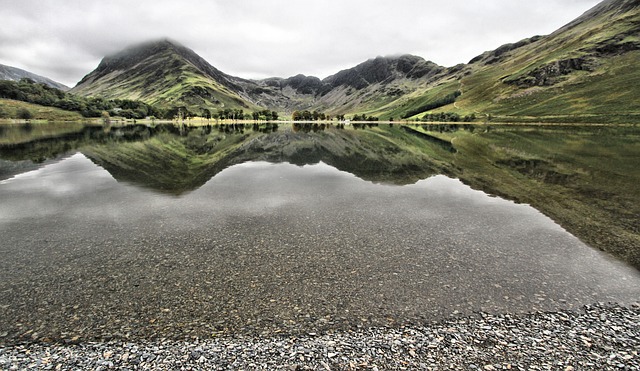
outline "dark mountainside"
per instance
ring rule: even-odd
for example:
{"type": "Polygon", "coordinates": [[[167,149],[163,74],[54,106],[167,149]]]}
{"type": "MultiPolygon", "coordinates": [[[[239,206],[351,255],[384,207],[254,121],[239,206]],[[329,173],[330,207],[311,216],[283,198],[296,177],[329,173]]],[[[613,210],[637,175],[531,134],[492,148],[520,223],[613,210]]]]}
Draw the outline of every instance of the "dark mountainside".
{"type": "Polygon", "coordinates": [[[364,62],[350,69],[343,70],[322,80],[313,76],[298,75],[285,79],[274,78],[258,81],[262,84],[281,89],[290,87],[300,94],[308,94],[324,96],[333,89],[341,87],[353,88],[357,90],[361,90],[376,84],[389,84],[398,79],[418,79],[428,75],[432,75],[445,69],[414,55],[404,55],[396,57],[378,57],[364,62]]]}
{"type": "Polygon", "coordinates": [[[507,120],[572,121],[590,122],[606,120],[630,122],[640,120],[640,74],[636,65],[640,57],[640,4],[631,0],[606,0],[549,36],[536,36],[483,53],[468,63],[446,68],[412,55],[377,57],[323,79],[302,75],[253,81],[227,75],[212,66],[190,49],[165,39],[132,47],[106,58],[71,91],[86,96],[97,95],[109,98],[139,99],[149,103],[172,107],[183,106],[196,113],[204,109],[212,111],[229,108],[256,109],[264,108],[289,114],[295,110],[317,110],[332,114],[366,114],[384,119],[397,118],[420,119],[427,113],[455,112],[458,116],[473,115],[484,120],[491,116],[507,120]]]}
{"type": "Polygon", "coordinates": [[[391,102],[400,96],[409,93],[419,85],[436,74],[445,70],[444,68],[417,56],[405,55],[401,56],[379,57],[364,62],[350,69],[343,70],[322,80],[313,76],[297,75],[286,79],[278,78],[267,79],[255,82],[261,87],[253,90],[252,96],[257,104],[263,104],[272,109],[287,110],[317,109],[334,114],[352,112],[352,108],[367,106],[376,107],[383,103],[391,102]]]}
{"type": "Polygon", "coordinates": [[[323,80],[333,88],[343,85],[351,86],[357,89],[362,89],[377,83],[388,83],[395,79],[400,78],[417,79],[432,75],[443,70],[443,68],[431,62],[426,61],[420,57],[409,55],[389,58],[379,57],[365,62],[351,69],[344,70],[323,80]]]}
{"type": "Polygon", "coordinates": [[[65,91],[68,91],[70,88],[65,85],[52,80],[48,78],[14,67],[4,65],[0,64],[0,80],[18,81],[24,78],[30,79],[38,83],[42,83],[51,87],[65,91]]]}

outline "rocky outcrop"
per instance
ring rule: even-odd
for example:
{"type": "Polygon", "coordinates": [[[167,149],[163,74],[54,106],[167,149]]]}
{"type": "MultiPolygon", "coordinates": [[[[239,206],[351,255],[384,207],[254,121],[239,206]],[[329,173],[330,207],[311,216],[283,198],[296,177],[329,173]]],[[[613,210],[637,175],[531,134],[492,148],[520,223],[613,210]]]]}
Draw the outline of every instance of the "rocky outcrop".
{"type": "Polygon", "coordinates": [[[334,75],[328,77],[322,81],[332,88],[340,86],[346,86],[354,88],[358,90],[365,88],[373,84],[389,82],[397,78],[418,79],[434,75],[443,70],[443,67],[419,57],[411,55],[404,55],[397,57],[379,57],[372,59],[360,64],[353,68],[341,71],[334,75]]]}
{"type": "Polygon", "coordinates": [[[493,64],[504,60],[508,53],[512,51],[535,42],[543,38],[543,36],[535,36],[530,38],[524,39],[515,43],[511,43],[505,44],[492,51],[486,52],[471,59],[468,64],[474,64],[480,62],[487,64],[493,64]]]}
{"type": "Polygon", "coordinates": [[[503,82],[523,87],[544,86],[551,86],[561,81],[563,77],[575,71],[591,71],[595,68],[596,63],[593,59],[585,57],[572,58],[551,62],[536,68],[527,74],[513,78],[505,78],[503,82]]]}

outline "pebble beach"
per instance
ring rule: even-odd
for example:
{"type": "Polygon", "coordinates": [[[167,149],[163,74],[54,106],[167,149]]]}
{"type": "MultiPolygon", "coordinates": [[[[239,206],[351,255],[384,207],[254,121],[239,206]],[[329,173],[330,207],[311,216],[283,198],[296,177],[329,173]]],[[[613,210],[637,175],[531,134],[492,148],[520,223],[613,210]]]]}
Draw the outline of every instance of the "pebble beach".
{"type": "Polygon", "coordinates": [[[73,343],[23,343],[0,348],[0,369],[7,370],[42,369],[47,370],[107,370],[112,369],[135,370],[240,370],[274,369],[293,370],[373,370],[396,369],[447,370],[452,369],[483,370],[640,370],[640,304],[625,306],[601,303],[587,306],[575,311],[537,312],[521,315],[477,313],[469,316],[412,326],[359,328],[338,332],[310,333],[293,336],[228,336],[186,341],[165,340],[124,342],[120,341],[73,343]]]}

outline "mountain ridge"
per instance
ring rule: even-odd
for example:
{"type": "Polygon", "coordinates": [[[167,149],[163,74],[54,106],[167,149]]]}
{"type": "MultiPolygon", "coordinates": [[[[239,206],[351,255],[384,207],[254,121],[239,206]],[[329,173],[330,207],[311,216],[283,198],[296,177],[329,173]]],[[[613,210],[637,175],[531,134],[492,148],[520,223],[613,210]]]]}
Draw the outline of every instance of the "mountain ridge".
{"type": "Polygon", "coordinates": [[[228,75],[218,70],[190,49],[166,39],[130,47],[112,56],[105,57],[96,70],[85,76],[72,92],[84,95],[99,95],[109,98],[139,99],[151,104],[182,105],[198,114],[200,109],[217,110],[226,108],[267,109],[290,113],[295,110],[319,110],[332,115],[361,113],[385,119],[397,117],[417,120],[426,114],[452,111],[458,115],[496,116],[511,119],[531,118],[549,120],[606,115],[610,106],[632,119],[640,119],[639,92],[634,87],[622,84],[625,80],[639,83],[640,76],[629,67],[640,48],[640,6],[634,0],[605,0],[566,25],[546,36],[535,36],[485,52],[464,64],[448,67],[439,66],[418,56],[402,55],[372,58],[351,68],[340,71],[323,79],[300,74],[285,78],[274,77],[260,80],[248,80],[228,75]],[[608,84],[623,90],[623,98],[616,102],[608,84]],[[587,107],[583,101],[593,101],[587,107]]]}
{"type": "Polygon", "coordinates": [[[337,89],[346,92],[341,97],[348,96],[347,91],[366,91],[369,95],[380,86],[396,85],[394,92],[388,95],[392,97],[407,91],[399,90],[399,85],[415,85],[415,81],[428,75],[445,69],[418,56],[404,55],[372,58],[350,69],[343,70],[321,80],[314,76],[297,75],[286,78],[273,77],[261,80],[249,80],[227,75],[211,65],[193,51],[170,39],[164,38],[131,46],[119,52],[104,58],[95,70],[85,76],[70,92],[86,96],[97,95],[107,98],[139,99],[151,104],[174,104],[213,109],[221,109],[228,106],[239,108],[264,107],[281,110],[313,108],[331,109],[337,98],[327,94],[337,89]],[[168,99],[158,95],[156,90],[170,90],[183,80],[183,76],[178,76],[168,84],[162,84],[168,73],[162,69],[183,70],[182,74],[200,75],[198,80],[178,98],[168,99]],[[231,102],[218,99],[219,94],[232,97],[231,102]],[[163,61],[164,67],[152,59],[163,61]],[[134,85],[128,89],[123,85],[134,85]]]}
{"type": "Polygon", "coordinates": [[[46,85],[60,90],[67,91],[71,88],[63,84],[46,77],[15,67],[0,64],[0,80],[18,81],[24,78],[30,79],[38,83],[41,83],[46,85]]]}

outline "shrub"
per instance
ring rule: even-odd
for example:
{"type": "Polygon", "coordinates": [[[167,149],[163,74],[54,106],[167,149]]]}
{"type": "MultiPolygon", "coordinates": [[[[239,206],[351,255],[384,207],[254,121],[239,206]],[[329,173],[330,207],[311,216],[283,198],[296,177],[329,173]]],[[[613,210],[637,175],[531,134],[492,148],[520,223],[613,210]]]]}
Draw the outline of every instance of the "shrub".
{"type": "Polygon", "coordinates": [[[33,118],[33,116],[31,112],[28,109],[24,108],[19,108],[17,112],[17,118],[20,119],[29,120],[33,118]]]}

